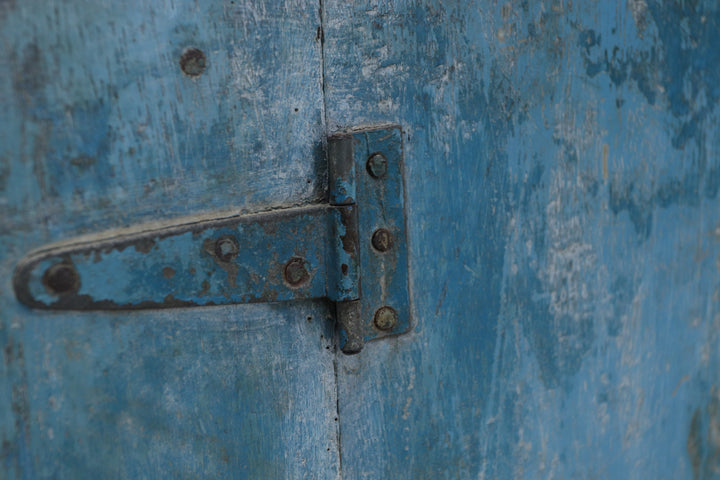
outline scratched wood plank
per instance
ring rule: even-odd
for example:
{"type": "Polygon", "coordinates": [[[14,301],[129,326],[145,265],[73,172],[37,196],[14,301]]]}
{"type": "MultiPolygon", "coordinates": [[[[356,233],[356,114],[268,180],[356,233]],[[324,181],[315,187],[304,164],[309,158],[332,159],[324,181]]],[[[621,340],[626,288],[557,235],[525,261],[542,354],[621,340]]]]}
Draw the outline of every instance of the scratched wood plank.
{"type": "Polygon", "coordinates": [[[409,234],[415,329],[410,335],[369,344],[361,356],[338,359],[343,477],[347,478],[628,478],[717,478],[720,467],[720,293],[718,277],[720,246],[718,98],[720,79],[720,7],[714,2],[656,1],[599,2],[589,1],[489,2],[443,1],[328,1],[325,6],[326,98],[329,129],[364,123],[395,121],[405,126],[409,234]]]}
{"type": "Polygon", "coordinates": [[[250,211],[317,200],[324,195],[325,172],[321,152],[324,133],[318,8],[315,4],[298,1],[277,2],[172,0],[119,2],[101,1],[42,2],[34,1],[0,1],[0,41],[5,52],[0,61],[0,285],[0,478],[336,478],[338,469],[335,377],[327,306],[319,303],[297,303],[280,307],[263,305],[137,313],[36,313],[19,306],[12,293],[11,278],[15,263],[32,248],[85,233],[218,210],[250,211]],[[189,47],[203,52],[185,56],[184,71],[179,62],[189,47]]]}

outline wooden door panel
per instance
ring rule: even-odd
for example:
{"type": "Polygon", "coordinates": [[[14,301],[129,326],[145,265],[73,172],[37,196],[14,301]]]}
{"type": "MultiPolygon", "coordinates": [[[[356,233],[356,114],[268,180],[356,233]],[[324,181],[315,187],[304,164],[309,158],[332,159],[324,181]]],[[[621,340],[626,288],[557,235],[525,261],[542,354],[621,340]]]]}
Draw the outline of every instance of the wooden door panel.
{"type": "Polygon", "coordinates": [[[199,2],[182,0],[150,2],[3,2],[0,6],[0,37],[6,53],[0,61],[0,106],[0,245],[0,342],[4,350],[0,388],[0,465],[3,478],[336,478],[338,466],[333,334],[328,307],[318,302],[139,312],[36,312],[20,306],[12,294],[12,276],[16,262],[32,248],[87,233],[210,212],[252,211],[316,201],[326,194],[321,56],[318,7],[302,2],[199,2]]]}
{"type": "Polygon", "coordinates": [[[396,121],[404,127],[411,285],[415,327],[410,335],[368,345],[363,355],[338,361],[343,474],[349,478],[715,478],[718,469],[717,414],[720,358],[717,353],[718,272],[714,261],[719,253],[717,96],[718,7],[708,2],[523,2],[329,2],[325,5],[325,85],[328,125],[331,130],[360,122],[396,121]]]}

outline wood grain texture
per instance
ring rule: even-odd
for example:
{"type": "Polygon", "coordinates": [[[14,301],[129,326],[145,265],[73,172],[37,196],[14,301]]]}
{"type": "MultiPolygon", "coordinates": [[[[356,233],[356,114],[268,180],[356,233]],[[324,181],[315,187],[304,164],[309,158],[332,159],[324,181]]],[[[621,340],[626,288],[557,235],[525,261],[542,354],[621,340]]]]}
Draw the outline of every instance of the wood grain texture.
{"type": "Polygon", "coordinates": [[[438,1],[323,1],[320,20],[315,2],[154,2],[0,2],[0,37],[7,53],[0,62],[0,220],[0,343],[3,353],[0,387],[0,465],[6,478],[413,478],[673,478],[713,479],[720,469],[719,270],[720,248],[718,98],[720,9],[713,2],[675,0],[492,2],[438,1]],[[407,335],[370,343],[360,356],[334,358],[326,304],[310,302],[125,314],[56,314],[31,312],[19,306],[12,294],[10,275],[17,259],[33,247],[96,230],[225,209],[245,211],[312,201],[324,196],[326,177],[321,138],[343,127],[388,122],[403,124],[414,331],[407,335]],[[180,71],[179,58],[188,46],[204,51],[206,71],[192,78],[180,71]],[[336,407],[339,411],[341,447],[337,440],[336,407]]]}
{"type": "Polygon", "coordinates": [[[131,313],[39,313],[19,306],[12,293],[11,278],[16,261],[33,248],[86,233],[220,210],[248,211],[313,201],[324,196],[326,171],[321,153],[324,135],[318,5],[298,1],[276,2],[171,0],[120,2],[82,0],[69,2],[25,1],[0,2],[0,40],[5,51],[0,63],[0,280],[0,379],[0,478],[336,478],[338,470],[334,360],[329,307],[319,302],[131,313]],[[182,72],[179,59],[190,46],[202,51],[207,61],[203,72],[193,77],[182,72]]]}
{"type": "Polygon", "coordinates": [[[646,1],[610,2],[574,1],[509,2],[381,1],[346,2],[330,0],[325,7],[325,87],[329,129],[362,123],[397,122],[405,127],[410,255],[416,329],[409,335],[368,345],[362,356],[338,360],[343,478],[547,478],[716,478],[720,469],[720,389],[718,262],[720,247],[718,99],[720,10],[714,2],[646,1]]]}

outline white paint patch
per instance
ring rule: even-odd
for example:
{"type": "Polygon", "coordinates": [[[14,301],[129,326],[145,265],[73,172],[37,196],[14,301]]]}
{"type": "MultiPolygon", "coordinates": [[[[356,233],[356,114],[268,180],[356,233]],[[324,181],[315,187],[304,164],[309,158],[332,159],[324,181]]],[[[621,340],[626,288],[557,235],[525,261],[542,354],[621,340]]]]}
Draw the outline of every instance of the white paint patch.
{"type": "Polygon", "coordinates": [[[578,185],[571,179],[566,178],[563,170],[557,169],[550,184],[550,195],[552,199],[546,207],[546,232],[548,239],[548,248],[544,268],[539,269],[539,277],[543,283],[544,289],[550,296],[550,312],[556,319],[569,318],[576,322],[591,321],[594,313],[593,299],[597,296],[595,291],[597,286],[589,282],[589,272],[594,271],[597,261],[597,257],[591,244],[584,240],[582,220],[579,215],[568,216],[575,208],[570,204],[575,192],[582,191],[582,185],[578,185]]]}
{"type": "Polygon", "coordinates": [[[647,21],[648,11],[648,6],[646,0],[628,0],[628,5],[636,25],[640,34],[644,32],[647,21]]]}

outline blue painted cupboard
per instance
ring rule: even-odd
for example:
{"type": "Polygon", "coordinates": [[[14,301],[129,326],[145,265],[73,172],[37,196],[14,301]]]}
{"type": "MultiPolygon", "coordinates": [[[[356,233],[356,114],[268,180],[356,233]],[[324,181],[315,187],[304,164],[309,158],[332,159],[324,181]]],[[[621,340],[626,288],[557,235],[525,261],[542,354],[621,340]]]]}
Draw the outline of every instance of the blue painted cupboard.
{"type": "MultiPolygon", "coordinates": [[[[0,478],[34,478],[657,479],[720,479],[720,134],[720,5],[710,0],[338,1],[160,0],[145,2],[7,0],[0,2],[0,108],[0,478]],[[17,299],[12,280],[19,261],[35,248],[99,232],[188,218],[296,207],[326,201],[328,188],[327,136],[354,127],[388,123],[402,127],[410,332],[368,342],[356,356],[340,353],[332,303],[314,300],[126,311],[63,311],[28,308],[17,299]]],[[[141,274],[130,284],[134,293],[153,288],[141,274]]],[[[120,274],[108,263],[105,280],[110,291],[120,274]]]]}

